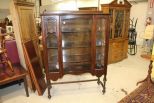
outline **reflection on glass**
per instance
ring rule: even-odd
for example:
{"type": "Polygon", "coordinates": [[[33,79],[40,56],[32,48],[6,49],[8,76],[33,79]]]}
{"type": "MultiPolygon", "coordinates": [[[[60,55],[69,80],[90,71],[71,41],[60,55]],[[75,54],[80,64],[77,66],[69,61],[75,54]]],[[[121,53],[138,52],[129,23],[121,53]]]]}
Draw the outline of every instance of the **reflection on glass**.
{"type": "Polygon", "coordinates": [[[84,69],[85,70],[89,70],[91,66],[91,38],[92,20],[92,16],[83,16],[77,17],[79,16],[70,15],[72,16],[62,16],[61,19],[62,20],[61,23],[62,43],[62,47],[63,59],[63,67],[65,72],[70,71],[79,71],[84,69]]]}
{"type": "Polygon", "coordinates": [[[96,68],[97,69],[101,69],[104,64],[104,56],[103,52],[104,54],[105,42],[105,20],[103,18],[99,17],[99,19],[97,21],[97,27],[96,42],[96,66],[95,64],[96,68]]]}
{"type": "Polygon", "coordinates": [[[115,13],[115,33],[114,38],[122,37],[122,31],[124,19],[124,11],[122,10],[116,10],[115,13]]]}
{"type": "Polygon", "coordinates": [[[49,68],[49,72],[58,72],[59,70],[59,66],[58,62],[55,64],[49,64],[51,63],[48,64],[49,68]]]}
{"type": "Polygon", "coordinates": [[[110,34],[109,38],[112,39],[113,32],[112,27],[113,29],[112,25],[113,21],[113,9],[111,9],[109,10],[110,16],[110,33],[108,34],[110,34]]]}

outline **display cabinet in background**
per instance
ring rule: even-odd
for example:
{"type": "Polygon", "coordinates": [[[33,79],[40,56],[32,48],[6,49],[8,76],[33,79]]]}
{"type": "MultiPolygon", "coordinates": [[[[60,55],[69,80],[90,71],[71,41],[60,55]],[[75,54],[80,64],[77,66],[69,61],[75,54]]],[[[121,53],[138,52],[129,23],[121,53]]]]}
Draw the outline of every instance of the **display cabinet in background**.
{"type": "Polygon", "coordinates": [[[44,13],[42,16],[42,22],[43,42],[44,54],[45,68],[48,87],[48,97],[51,98],[50,92],[51,84],[55,84],[54,83],[50,83],[50,80],[57,81],[59,77],[60,78],[61,78],[66,74],[73,74],[77,75],[85,73],[90,73],[93,75],[98,77],[98,79],[89,80],[73,81],[64,82],[67,83],[84,82],[89,81],[97,81],[97,83],[102,85],[103,89],[103,94],[105,91],[105,87],[107,71],[108,50],[109,30],[109,15],[105,14],[105,15],[101,13],[103,12],[87,11],[72,11],[62,12],[58,11],[60,12],[54,12],[44,13]],[[100,78],[103,74],[104,76],[103,82],[101,82],[100,78]]]}
{"type": "Polygon", "coordinates": [[[122,60],[126,58],[127,58],[128,44],[128,31],[129,27],[130,11],[131,5],[128,1],[124,0],[122,1],[124,2],[118,2],[118,0],[115,0],[109,4],[103,4],[101,5],[101,9],[103,12],[104,13],[110,13],[110,31],[109,48],[109,54],[108,52],[109,56],[108,59],[109,61],[107,62],[111,63],[114,63],[122,60]]]}

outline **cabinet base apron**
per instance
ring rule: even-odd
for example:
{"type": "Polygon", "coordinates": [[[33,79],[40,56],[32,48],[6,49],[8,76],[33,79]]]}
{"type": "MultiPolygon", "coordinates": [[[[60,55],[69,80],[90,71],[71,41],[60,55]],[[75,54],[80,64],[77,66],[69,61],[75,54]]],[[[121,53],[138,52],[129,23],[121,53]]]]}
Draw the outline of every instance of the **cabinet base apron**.
{"type": "Polygon", "coordinates": [[[86,82],[97,81],[97,84],[102,86],[103,90],[102,91],[103,95],[106,91],[106,86],[105,88],[106,84],[106,80],[107,80],[105,75],[104,74],[103,83],[100,79],[100,77],[97,78],[99,79],[93,79],[85,80],[75,81],[71,81],[61,82],[51,83],[50,80],[47,80],[48,92],[48,97],[50,100],[51,96],[50,90],[52,87],[52,85],[61,84],[75,83],[82,82],[86,82]]]}

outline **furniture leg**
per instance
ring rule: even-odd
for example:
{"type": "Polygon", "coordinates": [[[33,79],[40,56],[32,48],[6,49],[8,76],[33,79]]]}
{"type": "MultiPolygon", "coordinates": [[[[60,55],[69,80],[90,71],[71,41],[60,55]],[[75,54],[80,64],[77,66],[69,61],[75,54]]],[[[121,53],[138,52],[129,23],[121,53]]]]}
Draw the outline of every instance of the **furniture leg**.
{"type": "Polygon", "coordinates": [[[48,93],[48,97],[50,100],[51,96],[50,89],[52,88],[50,80],[47,80],[48,93]]]}
{"type": "Polygon", "coordinates": [[[106,80],[106,75],[104,75],[104,80],[103,78],[104,83],[103,88],[103,95],[106,91],[106,84],[107,78],[106,80]]]}
{"type": "Polygon", "coordinates": [[[101,85],[103,89],[102,91],[104,95],[105,91],[106,87],[105,89],[106,79],[103,79],[104,83],[104,85],[100,79],[100,78],[99,76],[97,81],[98,85],[102,84],[101,85]]]}
{"type": "Polygon", "coordinates": [[[5,59],[6,57],[6,62],[13,73],[14,70],[10,61],[8,58],[7,54],[5,53],[4,52],[5,59]]]}
{"type": "Polygon", "coordinates": [[[24,78],[24,85],[27,98],[28,96],[29,98],[29,95],[27,83],[26,76],[24,78]]]}
{"type": "Polygon", "coordinates": [[[14,70],[10,61],[8,59],[7,63],[12,72],[14,71],[14,70]]]}
{"type": "Polygon", "coordinates": [[[138,82],[137,82],[136,86],[137,85],[140,83],[147,81],[147,90],[148,88],[147,92],[148,90],[148,95],[149,97],[151,93],[150,86],[151,83],[154,84],[152,81],[151,76],[153,66],[152,65],[153,61],[151,59],[150,63],[147,77],[143,80],[138,82]]]}

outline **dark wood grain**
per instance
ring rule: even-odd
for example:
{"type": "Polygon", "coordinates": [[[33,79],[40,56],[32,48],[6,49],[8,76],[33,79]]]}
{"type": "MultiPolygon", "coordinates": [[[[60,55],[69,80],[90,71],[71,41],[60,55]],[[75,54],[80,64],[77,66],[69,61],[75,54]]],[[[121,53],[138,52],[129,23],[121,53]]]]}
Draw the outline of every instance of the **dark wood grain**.
{"type": "Polygon", "coordinates": [[[33,41],[28,41],[26,42],[25,42],[23,46],[24,46],[24,51],[26,59],[26,63],[28,67],[29,72],[31,76],[37,91],[38,91],[39,96],[40,95],[44,95],[43,94],[46,88],[46,85],[43,73],[43,71],[40,65],[39,59],[36,53],[34,46],[33,41]]]}
{"type": "Polygon", "coordinates": [[[13,66],[14,72],[11,72],[7,66],[3,71],[1,69],[0,74],[0,85],[5,85],[5,84],[19,80],[24,80],[24,84],[27,98],[29,96],[27,82],[26,78],[27,72],[20,64],[16,65],[13,66]]]}

